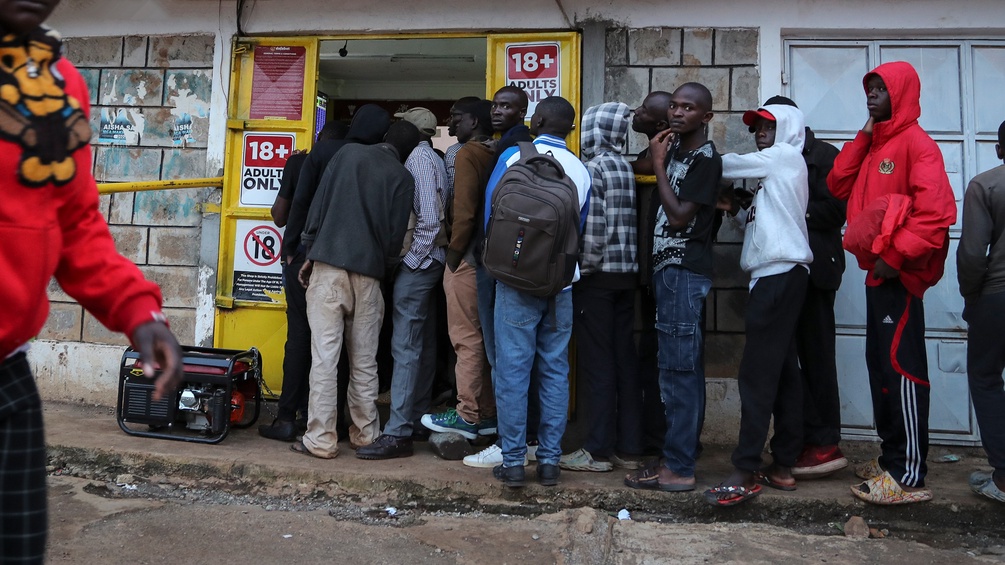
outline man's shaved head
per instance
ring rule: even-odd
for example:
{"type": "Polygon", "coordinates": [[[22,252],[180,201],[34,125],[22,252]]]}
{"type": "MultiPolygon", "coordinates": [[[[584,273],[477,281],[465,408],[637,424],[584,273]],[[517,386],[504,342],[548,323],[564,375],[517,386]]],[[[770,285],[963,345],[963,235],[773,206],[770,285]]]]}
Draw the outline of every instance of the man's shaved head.
{"type": "Polygon", "coordinates": [[[675,93],[686,90],[692,93],[695,102],[701,105],[705,111],[711,111],[712,109],[713,101],[712,94],[706,86],[700,83],[694,82],[689,82],[679,86],[675,91],[675,93]]]}

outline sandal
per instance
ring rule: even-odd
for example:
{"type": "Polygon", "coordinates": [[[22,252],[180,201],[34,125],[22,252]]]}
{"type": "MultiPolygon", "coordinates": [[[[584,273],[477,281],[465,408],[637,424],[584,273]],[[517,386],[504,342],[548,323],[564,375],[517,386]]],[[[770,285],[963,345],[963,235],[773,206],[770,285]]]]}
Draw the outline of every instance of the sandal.
{"type": "Polygon", "coordinates": [[[905,491],[888,472],[884,471],[882,475],[850,487],[853,495],[866,502],[879,505],[898,505],[929,501],[934,497],[930,489],[925,489],[914,491],[905,491]]]}
{"type": "Polygon", "coordinates": [[[738,485],[726,486],[722,485],[706,490],[704,494],[706,501],[714,506],[721,507],[733,506],[739,504],[757,496],[761,493],[762,489],[761,485],[757,484],[750,488],[738,485]]]}
{"type": "Polygon", "coordinates": [[[971,490],[975,493],[999,502],[1005,502],[1005,493],[998,487],[994,481],[992,472],[976,471],[970,475],[969,482],[971,490]]]}
{"type": "Polygon", "coordinates": [[[788,483],[784,483],[776,480],[764,471],[755,472],[755,481],[759,484],[783,491],[793,491],[797,490],[796,482],[788,483]]]}
{"type": "Polygon", "coordinates": [[[665,492],[683,492],[692,491],[696,488],[694,482],[688,483],[659,483],[659,465],[645,467],[633,473],[625,475],[624,484],[632,489],[651,490],[657,490],[665,492]]]}
{"type": "Polygon", "coordinates": [[[330,457],[324,457],[316,454],[310,451],[303,442],[304,441],[300,440],[290,445],[290,450],[294,452],[299,454],[316,458],[321,459],[334,459],[337,454],[330,457]]]}

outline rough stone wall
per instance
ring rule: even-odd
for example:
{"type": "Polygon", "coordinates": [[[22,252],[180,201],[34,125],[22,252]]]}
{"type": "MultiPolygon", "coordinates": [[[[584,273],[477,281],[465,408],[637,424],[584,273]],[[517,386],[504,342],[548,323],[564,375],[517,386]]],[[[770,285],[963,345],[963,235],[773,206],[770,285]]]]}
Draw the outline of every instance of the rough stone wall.
{"type": "MultiPolygon", "coordinates": [[[[66,39],[67,58],[77,66],[89,86],[94,157],[93,172],[98,182],[133,182],[206,177],[210,103],[212,88],[214,37],[210,35],[151,37],[122,36],[66,39]]],[[[181,343],[194,344],[203,217],[202,204],[213,195],[210,188],[113,194],[101,197],[100,208],[109,223],[118,251],[140,266],[145,275],[162,287],[165,311],[181,343]]],[[[113,345],[127,345],[126,337],[109,331],[89,313],[85,312],[52,281],[49,292],[52,303],[50,317],[38,339],[113,345]]]]}
{"type": "MultiPolygon", "coordinates": [[[[759,72],[758,65],[758,29],[690,28],[618,28],[607,29],[606,53],[605,100],[625,102],[634,108],[640,104],[648,92],[656,90],[672,91],[680,84],[693,81],[704,84],[712,93],[715,116],[710,124],[710,135],[721,153],[755,151],[753,140],[741,118],[744,111],[758,106],[759,72]]],[[[726,221],[719,233],[714,248],[716,273],[707,302],[706,347],[706,376],[710,378],[735,377],[744,344],[744,316],[749,278],[738,266],[743,234],[726,221]]],[[[647,146],[647,139],[636,133],[629,143],[629,151],[635,155],[647,146]]]]}

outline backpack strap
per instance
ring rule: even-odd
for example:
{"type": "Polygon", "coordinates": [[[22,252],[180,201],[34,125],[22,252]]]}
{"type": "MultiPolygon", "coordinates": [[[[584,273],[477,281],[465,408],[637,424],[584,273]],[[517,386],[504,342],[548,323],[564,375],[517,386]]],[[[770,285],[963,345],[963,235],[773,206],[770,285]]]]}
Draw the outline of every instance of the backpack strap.
{"type": "Polygon", "coordinates": [[[536,147],[532,142],[523,141],[518,142],[519,156],[518,158],[521,158],[541,152],[536,147]]]}

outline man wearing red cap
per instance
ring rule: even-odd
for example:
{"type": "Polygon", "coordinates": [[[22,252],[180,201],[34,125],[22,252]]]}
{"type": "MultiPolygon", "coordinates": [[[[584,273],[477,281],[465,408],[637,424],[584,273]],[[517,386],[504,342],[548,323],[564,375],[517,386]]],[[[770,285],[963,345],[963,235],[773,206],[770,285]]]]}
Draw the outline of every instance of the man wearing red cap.
{"type": "Polygon", "coordinates": [[[738,443],[732,455],[734,470],[720,485],[706,491],[706,500],[715,506],[729,506],[740,503],[759,494],[763,485],[783,490],[795,490],[795,481],[791,473],[802,448],[802,386],[796,352],[795,331],[809,276],[809,266],[813,258],[809,245],[805,216],[808,199],[807,169],[801,155],[805,138],[804,116],[798,108],[785,105],[769,105],[743,114],[744,123],[753,127],[757,152],[743,155],[729,154],[722,156],[724,180],[758,179],[749,209],[741,210],[735,198],[723,203],[736,225],[745,231],[740,266],[751,275],[749,299],[745,316],[746,341],[737,378],[741,402],[741,419],[738,443]],[[773,415],[774,431],[770,444],[773,462],[762,469],[762,453],[773,415]]]}

